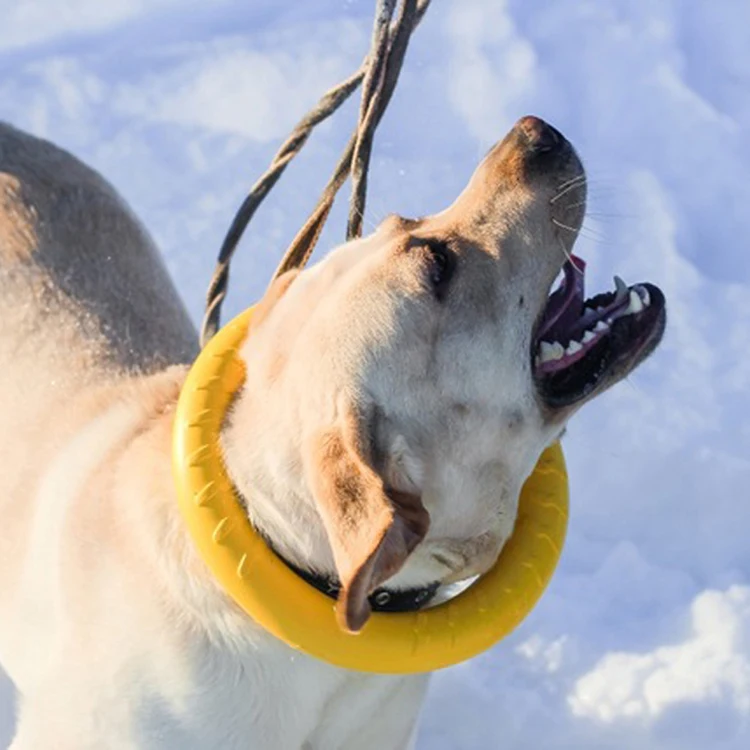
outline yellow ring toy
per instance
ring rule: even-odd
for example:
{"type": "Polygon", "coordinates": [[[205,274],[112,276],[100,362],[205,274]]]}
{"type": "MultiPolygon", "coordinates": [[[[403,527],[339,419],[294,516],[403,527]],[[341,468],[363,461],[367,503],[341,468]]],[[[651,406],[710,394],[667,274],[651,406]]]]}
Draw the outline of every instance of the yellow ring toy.
{"type": "Polygon", "coordinates": [[[222,329],[206,346],[189,372],[178,402],[173,434],[173,467],[180,509],[199,553],[223,588],[247,614],[273,635],[295,649],[339,667],[374,673],[414,673],[430,671],[459,663],[485,651],[516,628],[539,600],[557,565],[565,537],[568,513],[568,486],[563,454],[558,443],[546,450],[522,490],[515,529],[494,567],[454,599],[421,611],[400,613],[374,613],[358,635],[346,634],[337,626],[332,600],[302,580],[280,560],[252,528],[223,465],[219,435],[225,413],[244,380],[244,365],[237,352],[247,334],[252,307],[222,329]]]}

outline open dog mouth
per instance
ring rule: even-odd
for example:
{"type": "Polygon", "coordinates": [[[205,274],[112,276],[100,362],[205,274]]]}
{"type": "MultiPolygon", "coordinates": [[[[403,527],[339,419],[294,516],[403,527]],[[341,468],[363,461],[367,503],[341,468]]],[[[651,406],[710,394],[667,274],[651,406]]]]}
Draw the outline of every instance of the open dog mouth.
{"type": "Polygon", "coordinates": [[[552,407],[568,406],[589,396],[595,391],[624,376],[651,353],[661,338],[665,324],[665,299],[658,287],[647,283],[628,286],[618,277],[614,277],[615,290],[586,299],[584,294],[585,262],[572,254],[563,267],[564,276],[558,288],[550,295],[535,336],[532,351],[535,378],[542,398],[552,407]]]}

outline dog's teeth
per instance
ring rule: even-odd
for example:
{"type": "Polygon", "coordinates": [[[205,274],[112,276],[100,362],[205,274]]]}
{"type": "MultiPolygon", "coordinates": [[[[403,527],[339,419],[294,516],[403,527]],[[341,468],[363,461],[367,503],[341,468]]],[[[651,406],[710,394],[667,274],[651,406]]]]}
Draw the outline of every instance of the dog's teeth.
{"type": "Polygon", "coordinates": [[[590,342],[596,338],[595,334],[591,331],[587,330],[584,334],[582,340],[583,343],[585,344],[590,342]]]}
{"type": "Polygon", "coordinates": [[[548,342],[541,342],[539,349],[539,358],[541,363],[558,360],[562,358],[565,352],[565,350],[559,342],[550,343],[548,342]]]}
{"type": "Polygon", "coordinates": [[[595,332],[603,332],[608,331],[609,327],[606,323],[602,321],[598,321],[594,329],[595,332]]]}
{"type": "Polygon", "coordinates": [[[582,345],[576,341],[571,341],[566,351],[567,355],[571,355],[575,354],[583,349],[582,345]]]}
{"type": "Polygon", "coordinates": [[[634,314],[638,313],[642,311],[644,306],[638,293],[634,290],[630,292],[629,301],[629,305],[624,314],[634,314]]]}
{"type": "Polygon", "coordinates": [[[540,347],[540,361],[543,362],[558,360],[562,358],[564,354],[564,350],[561,344],[558,342],[551,343],[547,342],[541,342],[540,347]]]}

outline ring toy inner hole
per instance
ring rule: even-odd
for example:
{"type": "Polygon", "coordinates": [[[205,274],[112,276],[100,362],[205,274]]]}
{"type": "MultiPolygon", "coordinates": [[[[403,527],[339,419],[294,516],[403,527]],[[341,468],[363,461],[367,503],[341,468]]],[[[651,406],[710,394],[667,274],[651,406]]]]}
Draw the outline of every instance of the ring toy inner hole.
{"type": "Polygon", "coordinates": [[[336,623],[332,600],[299,578],[271,551],[249,522],[223,464],[219,435],[226,411],[245,380],[245,368],[238,351],[246,338],[252,307],[221,329],[203,350],[189,372],[178,401],[173,430],[173,469],[179,507],[197,550],[223,588],[248,615],[270,633],[295,649],[336,666],[365,672],[403,674],[431,671],[462,662],[483,652],[513,631],[536,605],[555,571],[564,543],[568,516],[568,485],[564,458],[559,442],[545,450],[522,489],[515,528],[493,568],[455,598],[422,611],[398,613],[374,613],[357,636],[342,631],[336,623]]]}

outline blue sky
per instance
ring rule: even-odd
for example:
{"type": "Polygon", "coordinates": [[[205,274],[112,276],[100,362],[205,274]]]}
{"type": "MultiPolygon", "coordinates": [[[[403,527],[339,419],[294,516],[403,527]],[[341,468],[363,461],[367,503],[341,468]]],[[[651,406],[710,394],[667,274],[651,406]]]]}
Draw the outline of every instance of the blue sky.
{"type": "MultiPolygon", "coordinates": [[[[420,749],[523,748],[733,750],[750,746],[750,283],[750,9],[744,0],[535,0],[435,0],[410,49],[400,86],[376,139],[366,226],[371,228],[390,211],[410,216],[438,211],[454,198],[486,149],[524,113],[551,120],[577,146],[590,174],[590,211],[576,251],[588,260],[590,287],[610,287],[612,274],[659,283],[669,298],[670,322],[663,346],[642,369],[575,417],[565,441],[573,493],[570,531],[561,566],[546,597],[519,631],[487,655],[436,676],[425,708],[420,749]]],[[[290,127],[323,90],[355,69],[368,45],[371,0],[290,2],[218,0],[208,4],[184,0],[0,0],[0,117],[64,146],[101,171],[121,191],[154,235],[196,321],[218,246],[239,202],[290,127]]],[[[355,102],[319,131],[258,215],[235,261],[227,315],[249,305],[263,289],[280,255],[313,204],[354,122],[355,102]]],[[[329,249],[343,237],[345,200],[334,212],[320,247],[329,249]]],[[[0,737],[11,732],[10,690],[0,690],[0,737]]]]}

